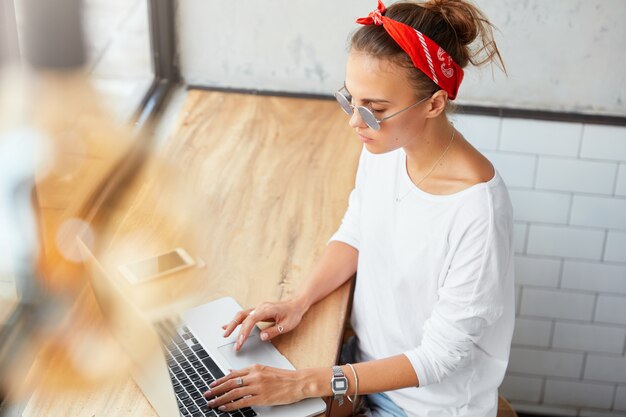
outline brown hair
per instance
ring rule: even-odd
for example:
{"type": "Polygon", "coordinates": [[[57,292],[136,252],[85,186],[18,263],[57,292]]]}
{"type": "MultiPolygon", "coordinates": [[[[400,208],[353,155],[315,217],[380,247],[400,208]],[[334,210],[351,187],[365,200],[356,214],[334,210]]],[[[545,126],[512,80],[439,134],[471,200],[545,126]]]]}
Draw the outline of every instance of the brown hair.
{"type": "MultiPolygon", "coordinates": [[[[504,63],[493,37],[493,26],[478,7],[466,0],[431,0],[421,3],[403,1],[388,6],[385,16],[410,26],[428,36],[447,52],[460,67],[464,68],[470,63],[476,67],[493,61],[506,73],[504,63]],[[472,48],[471,44],[478,39],[477,45],[472,48]]],[[[407,69],[410,79],[418,94],[425,98],[425,93],[432,94],[440,89],[430,78],[414,66],[410,58],[385,30],[382,26],[370,25],[360,27],[350,38],[350,50],[364,52],[379,58],[385,58],[407,69]]]]}

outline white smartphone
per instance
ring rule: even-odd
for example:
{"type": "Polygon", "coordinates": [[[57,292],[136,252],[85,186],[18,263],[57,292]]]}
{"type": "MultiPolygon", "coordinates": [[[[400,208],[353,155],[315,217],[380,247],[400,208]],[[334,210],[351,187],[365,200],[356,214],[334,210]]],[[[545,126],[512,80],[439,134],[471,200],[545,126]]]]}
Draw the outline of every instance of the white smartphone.
{"type": "Polygon", "coordinates": [[[163,276],[196,265],[194,260],[183,248],[176,248],[174,250],[151,257],[119,266],[118,268],[121,274],[130,282],[136,284],[145,282],[155,278],[163,276]]]}

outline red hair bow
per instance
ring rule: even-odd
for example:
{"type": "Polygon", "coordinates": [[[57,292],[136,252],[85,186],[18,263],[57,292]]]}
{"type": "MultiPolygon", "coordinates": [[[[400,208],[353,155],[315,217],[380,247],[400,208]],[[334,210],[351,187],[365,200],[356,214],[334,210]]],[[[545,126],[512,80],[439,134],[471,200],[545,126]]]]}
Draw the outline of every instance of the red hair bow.
{"type": "Polygon", "coordinates": [[[366,17],[357,19],[358,24],[382,26],[403,50],[408,54],[416,68],[422,71],[442,89],[447,92],[450,100],[455,99],[464,74],[463,70],[446,51],[430,38],[414,28],[384,16],[386,9],[382,1],[378,0],[378,7],[366,17]]]}

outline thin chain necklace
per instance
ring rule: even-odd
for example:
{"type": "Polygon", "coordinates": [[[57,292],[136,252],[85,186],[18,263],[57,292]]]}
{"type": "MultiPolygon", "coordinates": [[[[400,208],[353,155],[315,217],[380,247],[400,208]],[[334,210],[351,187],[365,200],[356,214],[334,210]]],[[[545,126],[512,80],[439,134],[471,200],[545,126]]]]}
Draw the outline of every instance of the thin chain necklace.
{"type": "MultiPolygon", "coordinates": [[[[425,176],[423,176],[416,184],[415,182],[415,187],[419,187],[419,186],[434,170],[439,163],[447,153],[455,137],[455,132],[454,125],[451,123],[453,130],[451,138],[445,150],[438,159],[425,176]]],[[[411,186],[406,193],[401,196],[396,196],[396,202],[400,202],[411,192],[412,188],[411,186]]],[[[407,168],[405,165],[404,169],[406,170],[407,168]]]]}

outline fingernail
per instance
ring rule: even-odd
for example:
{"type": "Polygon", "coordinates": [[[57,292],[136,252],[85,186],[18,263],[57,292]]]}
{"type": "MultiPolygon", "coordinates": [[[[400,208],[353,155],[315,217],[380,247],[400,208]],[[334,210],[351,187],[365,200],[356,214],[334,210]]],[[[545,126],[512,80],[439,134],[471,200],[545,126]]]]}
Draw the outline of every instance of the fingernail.
{"type": "Polygon", "coordinates": [[[209,387],[215,387],[216,385],[216,381],[215,381],[211,383],[210,382],[209,387]]]}
{"type": "Polygon", "coordinates": [[[215,400],[212,400],[207,403],[211,406],[213,406],[215,404],[215,400]]]}
{"type": "Polygon", "coordinates": [[[226,409],[226,407],[225,406],[221,406],[217,408],[221,411],[225,411],[226,409]]]}
{"type": "Polygon", "coordinates": [[[262,333],[261,336],[261,340],[266,341],[269,337],[270,336],[266,333],[262,333]]]}

